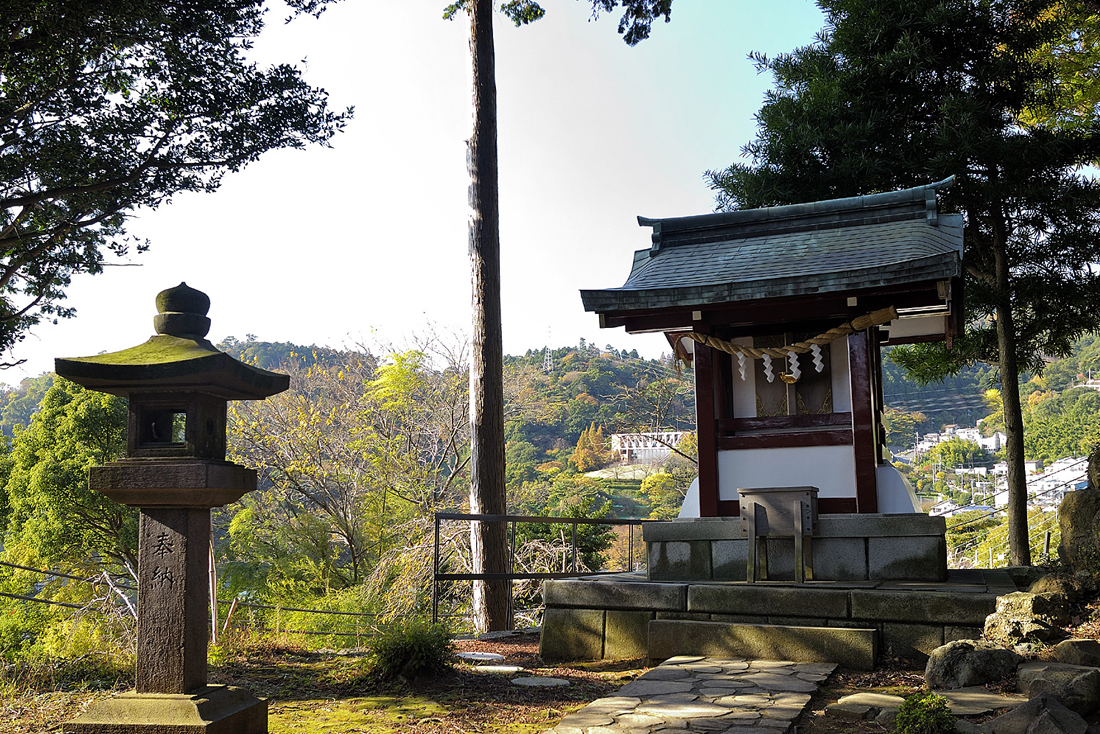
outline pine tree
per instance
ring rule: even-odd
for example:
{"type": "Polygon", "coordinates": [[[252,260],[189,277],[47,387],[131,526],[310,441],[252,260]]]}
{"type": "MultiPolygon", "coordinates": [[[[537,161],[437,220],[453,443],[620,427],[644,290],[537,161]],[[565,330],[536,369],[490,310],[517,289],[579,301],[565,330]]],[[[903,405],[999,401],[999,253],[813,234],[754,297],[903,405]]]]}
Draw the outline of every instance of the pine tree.
{"type": "Polygon", "coordinates": [[[1018,383],[1021,369],[1041,370],[1043,356],[1066,354],[1077,336],[1100,325],[1100,279],[1092,264],[1100,260],[1100,188],[1080,170],[1100,155],[1100,131],[1095,123],[1077,128],[1021,123],[1026,111],[1060,104],[1059,77],[1040,52],[1072,32],[1059,0],[912,0],[899,4],[874,0],[819,0],[828,24],[816,43],[770,59],[755,55],[759,68],[773,73],[776,84],[758,115],[759,135],[744,148],[751,162],[708,173],[722,209],[749,208],[896,190],[956,176],[955,184],[941,192],[942,208],[964,214],[967,330],[949,353],[942,345],[919,345],[894,354],[921,381],[937,380],[978,359],[999,366],[1008,441],[1010,542],[1013,564],[1029,564],[1022,420],[1018,383]]]}

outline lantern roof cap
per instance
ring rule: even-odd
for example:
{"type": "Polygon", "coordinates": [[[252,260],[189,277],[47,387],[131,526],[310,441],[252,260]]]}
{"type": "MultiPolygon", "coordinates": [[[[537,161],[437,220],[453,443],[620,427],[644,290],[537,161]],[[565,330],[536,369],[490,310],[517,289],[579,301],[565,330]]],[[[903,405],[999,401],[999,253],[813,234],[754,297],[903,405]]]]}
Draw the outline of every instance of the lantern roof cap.
{"type": "Polygon", "coordinates": [[[127,397],[135,392],[200,392],[229,400],[262,399],[286,390],[289,386],[289,376],[248,365],[219,350],[205,338],[211,323],[206,316],[210,301],[207,295],[182,283],[157,295],[158,311],[154,324],[157,334],[144,343],[124,350],[87,357],[55,359],[55,373],[90,389],[127,397]]]}

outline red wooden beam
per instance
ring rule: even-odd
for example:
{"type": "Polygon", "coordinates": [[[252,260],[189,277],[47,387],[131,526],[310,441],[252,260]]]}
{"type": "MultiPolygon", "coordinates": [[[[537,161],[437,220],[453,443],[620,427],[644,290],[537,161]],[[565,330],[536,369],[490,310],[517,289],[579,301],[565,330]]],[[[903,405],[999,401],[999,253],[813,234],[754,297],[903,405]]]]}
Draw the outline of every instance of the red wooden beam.
{"type": "Polygon", "coordinates": [[[851,413],[845,412],[834,413],[782,416],[739,418],[719,421],[719,427],[720,435],[731,435],[745,431],[763,431],[794,428],[844,427],[851,428],[851,413]]]}
{"type": "Polygon", "coordinates": [[[694,354],[694,368],[696,396],[699,486],[699,508],[701,517],[714,517],[719,515],[718,496],[718,469],[716,437],[716,403],[718,395],[716,388],[716,355],[714,350],[696,343],[694,354]]]}
{"type": "Polygon", "coordinates": [[[876,451],[877,441],[873,409],[870,345],[867,332],[848,335],[848,342],[852,411],[852,441],[855,465],[856,497],[856,512],[861,513],[877,513],[877,506],[876,451]]]}
{"type": "Polygon", "coordinates": [[[851,430],[816,430],[814,431],[795,431],[783,433],[728,436],[720,436],[717,440],[718,450],[733,450],[767,448],[788,448],[822,446],[834,446],[853,445],[853,434],[851,430]]]}

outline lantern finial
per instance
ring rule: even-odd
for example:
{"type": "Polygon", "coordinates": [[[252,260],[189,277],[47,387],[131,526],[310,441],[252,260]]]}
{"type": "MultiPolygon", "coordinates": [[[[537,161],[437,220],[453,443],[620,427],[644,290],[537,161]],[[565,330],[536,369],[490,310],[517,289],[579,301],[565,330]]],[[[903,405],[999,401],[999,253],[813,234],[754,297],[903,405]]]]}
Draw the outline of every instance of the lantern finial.
{"type": "Polygon", "coordinates": [[[157,334],[182,337],[204,338],[209,331],[211,321],[206,316],[210,306],[210,299],[206,294],[181,282],[178,286],[161,291],[156,298],[158,313],[154,318],[154,327],[157,334]]]}

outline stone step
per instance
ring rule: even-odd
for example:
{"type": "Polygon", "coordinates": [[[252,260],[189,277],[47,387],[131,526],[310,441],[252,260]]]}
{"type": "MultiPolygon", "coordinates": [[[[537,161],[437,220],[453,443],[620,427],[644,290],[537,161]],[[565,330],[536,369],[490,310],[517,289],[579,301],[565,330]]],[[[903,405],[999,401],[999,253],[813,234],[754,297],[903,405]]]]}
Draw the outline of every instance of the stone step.
{"type": "Polygon", "coordinates": [[[649,621],[648,652],[650,659],[663,660],[679,655],[692,655],[729,658],[739,657],[762,660],[783,660],[801,662],[831,662],[855,670],[872,670],[877,656],[877,631],[873,629],[795,626],[758,624],[735,624],[686,620],[657,620],[649,621]]]}

